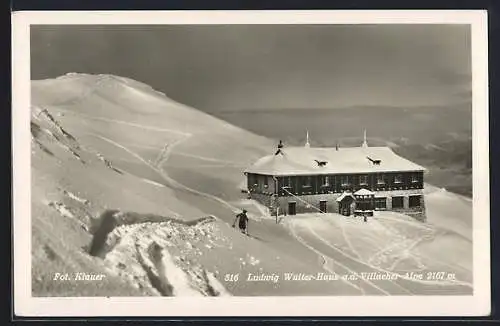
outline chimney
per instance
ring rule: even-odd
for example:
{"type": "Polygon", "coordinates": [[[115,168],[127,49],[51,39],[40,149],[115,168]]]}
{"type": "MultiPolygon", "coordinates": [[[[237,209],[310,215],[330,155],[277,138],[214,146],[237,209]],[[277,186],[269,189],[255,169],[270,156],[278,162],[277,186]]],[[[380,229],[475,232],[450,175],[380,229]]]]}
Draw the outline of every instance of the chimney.
{"type": "Polygon", "coordinates": [[[305,147],[308,148],[310,147],[309,138],[309,134],[307,130],[306,132],[306,140],[305,147]]]}
{"type": "Polygon", "coordinates": [[[364,131],[364,138],[363,136],[364,140],[362,146],[364,148],[368,147],[366,133],[366,128],[364,131]]]}
{"type": "Polygon", "coordinates": [[[282,154],[283,154],[282,149],[284,146],[282,142],[282,140],[280,140],[278,145],[277,148],[277,152],[276,150],[275,155],[282,154]]]}

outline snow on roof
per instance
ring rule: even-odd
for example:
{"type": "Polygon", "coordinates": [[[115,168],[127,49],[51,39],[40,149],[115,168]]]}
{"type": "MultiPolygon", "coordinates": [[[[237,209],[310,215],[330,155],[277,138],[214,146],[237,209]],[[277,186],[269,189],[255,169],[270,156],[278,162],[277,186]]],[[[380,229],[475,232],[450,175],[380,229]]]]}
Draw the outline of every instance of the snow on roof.
{"type": "Polygon", "coordinates": [[[269,155],[261,158],[246,170],[245,173],[250,173],[279,176],[288,175],[301,175],[336,174],[358,173],[412,171],[425,171],[425,168],[406,159],[396,154],[388,147],[360,147],[336,148],[304,147],[286,147],[282,149],[283,154],[269,155]],[[381,160],[379,164],[375,164],[371,161],[381,160]],[[318,164],[321,163],[326,162],[326,164],[318,164]]]}
{"type": "Polygon", "coordinates": [[[359,190],[354,193],[354,195],[365,196],[369,195],[373,195],[376,194],[372,191],[368,190],[364,188],[363,188],[359,190]]]}
{"type": "Polygon", "coordinates": [[[348,192],[343,192],[336,200],[337,202],[341,202],[345,197],[350,197],[354,199],[354,197],[352,193],[348,192]]]}

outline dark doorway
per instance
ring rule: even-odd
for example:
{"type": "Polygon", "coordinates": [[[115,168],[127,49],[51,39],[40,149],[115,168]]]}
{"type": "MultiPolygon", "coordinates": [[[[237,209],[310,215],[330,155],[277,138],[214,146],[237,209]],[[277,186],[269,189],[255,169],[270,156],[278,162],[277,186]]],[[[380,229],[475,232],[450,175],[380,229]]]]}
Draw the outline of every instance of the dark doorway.
{"type": "Polygon", "coordinates": [[[296,202],[289,202],[288,205],[288,215],[296,215],[296,202]]]}
{"type": "Polygon", "coordinates": [[[327,213],[327,202],[326,200],[322,200],[321,202],[320,200],[320,211],[323,213],[327,213]]]}
{"type": "Polygon", "coordinates": [[[340,200],[339,205],[339,214],[347,216],[350,216],[352,212],[352,207],[354,200],[353,196],[347,195],[340,200]]]}
{"type": "Polygon", "coordinates": [[[341,215],[350,216],[351,214],[351,204],[349,203],[344,202],[343,204],[342,201],[339,205],[339,212],[341,215]]]}

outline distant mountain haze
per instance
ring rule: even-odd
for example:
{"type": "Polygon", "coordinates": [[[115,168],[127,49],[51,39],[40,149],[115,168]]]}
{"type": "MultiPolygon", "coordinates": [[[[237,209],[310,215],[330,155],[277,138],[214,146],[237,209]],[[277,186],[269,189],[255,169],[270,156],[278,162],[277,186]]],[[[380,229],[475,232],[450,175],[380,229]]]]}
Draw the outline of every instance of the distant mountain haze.
{"type": "Polygon", "coordinates": [[[45,26],[31,27],[31,76],[33,80],[58,77],[69,72],[118,75],[141,81],[177,101],[208,113],[259,135],[284,141],[286,145],[302,145],[308,129],[312,146],[356,146],[361,144],[363,130],[367,129],[370,146],[387,145],[405,157],[429,168],[429,182],[462,194],[471,195],[471,128],[471,65],[470,28],[463,25],[280,25],[102,26],[97,25],[75,26],[45,26]]]}
{"type": "Polygon", "coordinates": [[[142,81],[178,101],[207,112],[301,108],[335,108],[357,106],[422,107],[452,107],[471,100],[471,73],[470,28],[464,25],[248,25],[104,26],[94,25],[82,26],[72,25],[55,26],[31,26],[31,79],[53,78],[69,72],[114,74],[142,81]]]}

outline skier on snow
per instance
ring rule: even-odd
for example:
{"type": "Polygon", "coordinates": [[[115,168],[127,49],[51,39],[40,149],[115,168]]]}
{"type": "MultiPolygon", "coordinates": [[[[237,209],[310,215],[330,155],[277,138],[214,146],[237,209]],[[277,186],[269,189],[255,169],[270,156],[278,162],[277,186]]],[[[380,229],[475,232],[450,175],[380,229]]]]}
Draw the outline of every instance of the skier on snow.
{"type": "Polygon", "coordinates": [[[248,230],[247,226],[249,218],[248,217],[246,214],[247,212],[244,208],[243,211],[241,213],[237,214],[232,226],[234,228],[236,224],[236,222],[239,218],[239,228],[241,232],[247,235],[248,235],[248,230]]]}

